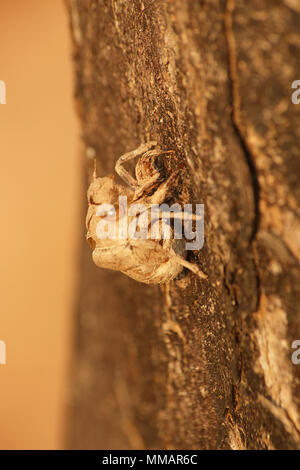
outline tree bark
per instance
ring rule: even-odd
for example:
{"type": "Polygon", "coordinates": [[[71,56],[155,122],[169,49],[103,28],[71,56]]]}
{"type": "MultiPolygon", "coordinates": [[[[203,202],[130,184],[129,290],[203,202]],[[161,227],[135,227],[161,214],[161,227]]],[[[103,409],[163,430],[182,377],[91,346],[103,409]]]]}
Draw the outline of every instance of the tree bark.
{"type": "Polygon", "coordinates": [[[186,187],[192,191],[194,202],[205,203],[205,244],[202,250],[190,253],[188,258],[209,275],[207,282],[186,271],[178,280],[160,287],[140,284],[119,273],[98,268],[92,263],[90,247],[83,241],[82,268],[74,365],[72,432],[70,437],[72,448],[131,449],[300,449],[300,366],[292,363],[292,343],[300,338],[300,229],[299,206],[300,197],[299,120],[300,105],[291,104],[292,82],[300,77],[300,8],[295,0],[227,0],[69,0],[67,4],[71,24],[76,74],[76,98],[82,123],[82,135],[87,163],[87,183],[96,155],[100,176],[113,173],[116,158],[144,142],[156,139],[163,149],[175,149],[175,164],[185,165],[187,170],[186,187]]]}

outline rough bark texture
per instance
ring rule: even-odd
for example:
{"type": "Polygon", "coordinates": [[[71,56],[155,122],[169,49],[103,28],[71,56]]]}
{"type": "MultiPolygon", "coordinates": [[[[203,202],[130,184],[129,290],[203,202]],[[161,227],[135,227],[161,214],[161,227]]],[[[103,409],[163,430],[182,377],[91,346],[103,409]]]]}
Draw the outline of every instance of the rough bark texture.
{"type": "Polygon", "coordinates": [[[92,165],[91,155],[96,154],[100,176],[112,173],[117,157],[147,140],[157,140],[163,149],[176,149],[175,160],[188,169],[187,187],[193,190],[194,202],[205,203],[205,247],[199,252],[192,252],[189,258],[210,276],[207,283],[188,273],[162,288],[137,283],[121,274],[100,269],[93,265],[89,248],[84,241],[74,377],[73,417],[71,443],[74,448],[130,449],[153,448],[249,449],[300,448],[300,366],[293,365],[291,343],[300,337],[300,229],[299,206],[300,195],[299,120],[300,107],[291,103],[291,83],[300,77],[300,9],[297,0],[227,0],[68,0],[68,10],[71,21],[77,82],[76,97],[81,118],[89,176],[92,165]]]}

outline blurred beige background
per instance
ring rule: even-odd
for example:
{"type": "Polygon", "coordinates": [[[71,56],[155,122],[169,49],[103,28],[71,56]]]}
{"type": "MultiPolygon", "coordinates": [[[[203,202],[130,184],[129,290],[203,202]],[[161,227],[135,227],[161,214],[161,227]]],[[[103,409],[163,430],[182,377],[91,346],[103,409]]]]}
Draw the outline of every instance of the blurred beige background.
{"type": "Polygon", "coordinates": [[[6,341],[7,365],[0,365],[0,449],[18,449],[63,448],[68,398],[68,382],[72,344],[72,315],[76,297],[76,281],[78,269],[77,247],[80,235],[78,231],[80,212],[80,162],[78,146],[79,129],[73,103],[73,77],[70,39],[67,16],[62,0],[0,0],[0,79],[7,83],[7,104],[0,104],[0,130],[1,176],[0,186],[1,222],[0,245],[1,261],[0,284],[1,299],[0,328],[0,340],[6,341]]]}

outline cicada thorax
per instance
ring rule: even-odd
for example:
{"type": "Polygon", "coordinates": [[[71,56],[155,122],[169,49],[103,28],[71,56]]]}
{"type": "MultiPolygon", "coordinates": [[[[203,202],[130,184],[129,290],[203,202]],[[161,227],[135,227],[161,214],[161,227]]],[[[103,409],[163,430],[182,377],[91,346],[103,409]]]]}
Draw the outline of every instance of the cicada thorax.
{"type": "MultiPolygon", "coordinates": [[[[144,153],[137,162],[135,169],[135,174],[138,185],[140,187],[146,186],[143,196],[146,197],[151,196],[159,186],[169,180],[168,187],[168,200],[181,200],[180,194],[182,191],[182,184],[185,165],[178,163],[174,150],[164,151],[160,149],[156,149],[144,153]],[[153,182],[150,185],[149,182],[153,182]]],[[[168,201],[159,201],[163,203],[168,201]]]]}
{"type": "Polygon", "coordinates": [[[135,169],[135,173],[138,184],[141,185],[156,177],[157,179],[157,184],[158,184],[167,179],[173,170],[171,164],[172,158],[174,162],[174,151],[164,151],[156,149],[144,153],[137,162],[135,169]]]}
{"type": "MultiPolygon", "coordinates": [[[[185,172],[186,166],[182,163],[179,164],[174,151],[163,151],[158,149],[149,151],[143,154],[136,165],[136,179],[141,187],[149,181],[153,181],[152,185],[148,185],[141,196],[134,201],[138,202],[142,202],[146,203],[150,206],[157,203],[165,208],[161,210],[168,210],[166,206],[170,207],[175,203],[179,204],[183,208],[184,204],[189,200],[189,195],[186,194],[186,185],[184,183],[185,172]]],[[[166,219],[163,217],[160,224],[157,220],[155,227],[159,229],[154,232],[162,233],[159,228],[162,224],[166,225],[166,219]]],[[[167,223],[170,227],[172,234],[174,231],[174,218],[170,218],[167,223]]],[[[149,238],[153,238],[152,232],[149,226],[149,238]]],[[[153,225],[153,219],[149,218],[153,225]]]]}

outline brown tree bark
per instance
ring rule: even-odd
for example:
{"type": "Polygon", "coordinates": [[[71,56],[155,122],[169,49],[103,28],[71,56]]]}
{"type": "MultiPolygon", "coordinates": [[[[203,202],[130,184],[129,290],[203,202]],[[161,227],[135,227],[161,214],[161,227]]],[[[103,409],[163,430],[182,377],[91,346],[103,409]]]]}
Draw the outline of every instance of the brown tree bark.
{"type": "Polygon", "coordinates": [[[210,0],[68,0],[68,9],[71,22],[76,73],[76,97],[82,122],[82,133],[89,176],[92,170],[92,157],[96,155],[101,176],[113,173],[116,158],[144,142],[156,139],[163,149],[174,149],[177,164],[184,164],[189,172],[185,185],[193,191],[194,202],[205,203],[205,244],[203,249],[188,256],[210,277],[206,283],[187,271],[177,280],[160,287],[140,284],[119,273],[97,268],[93,264],[89,247],[83,241],[82,276],[78,311],[71,443],[74,448],[171,449],[265,449],[300,448],[300,368],[291,361],[293,340],[300,339],[300,264],[299,107],[291,102],[291,83],[300,77],[300,8],[295,0],[210,0]]]}

